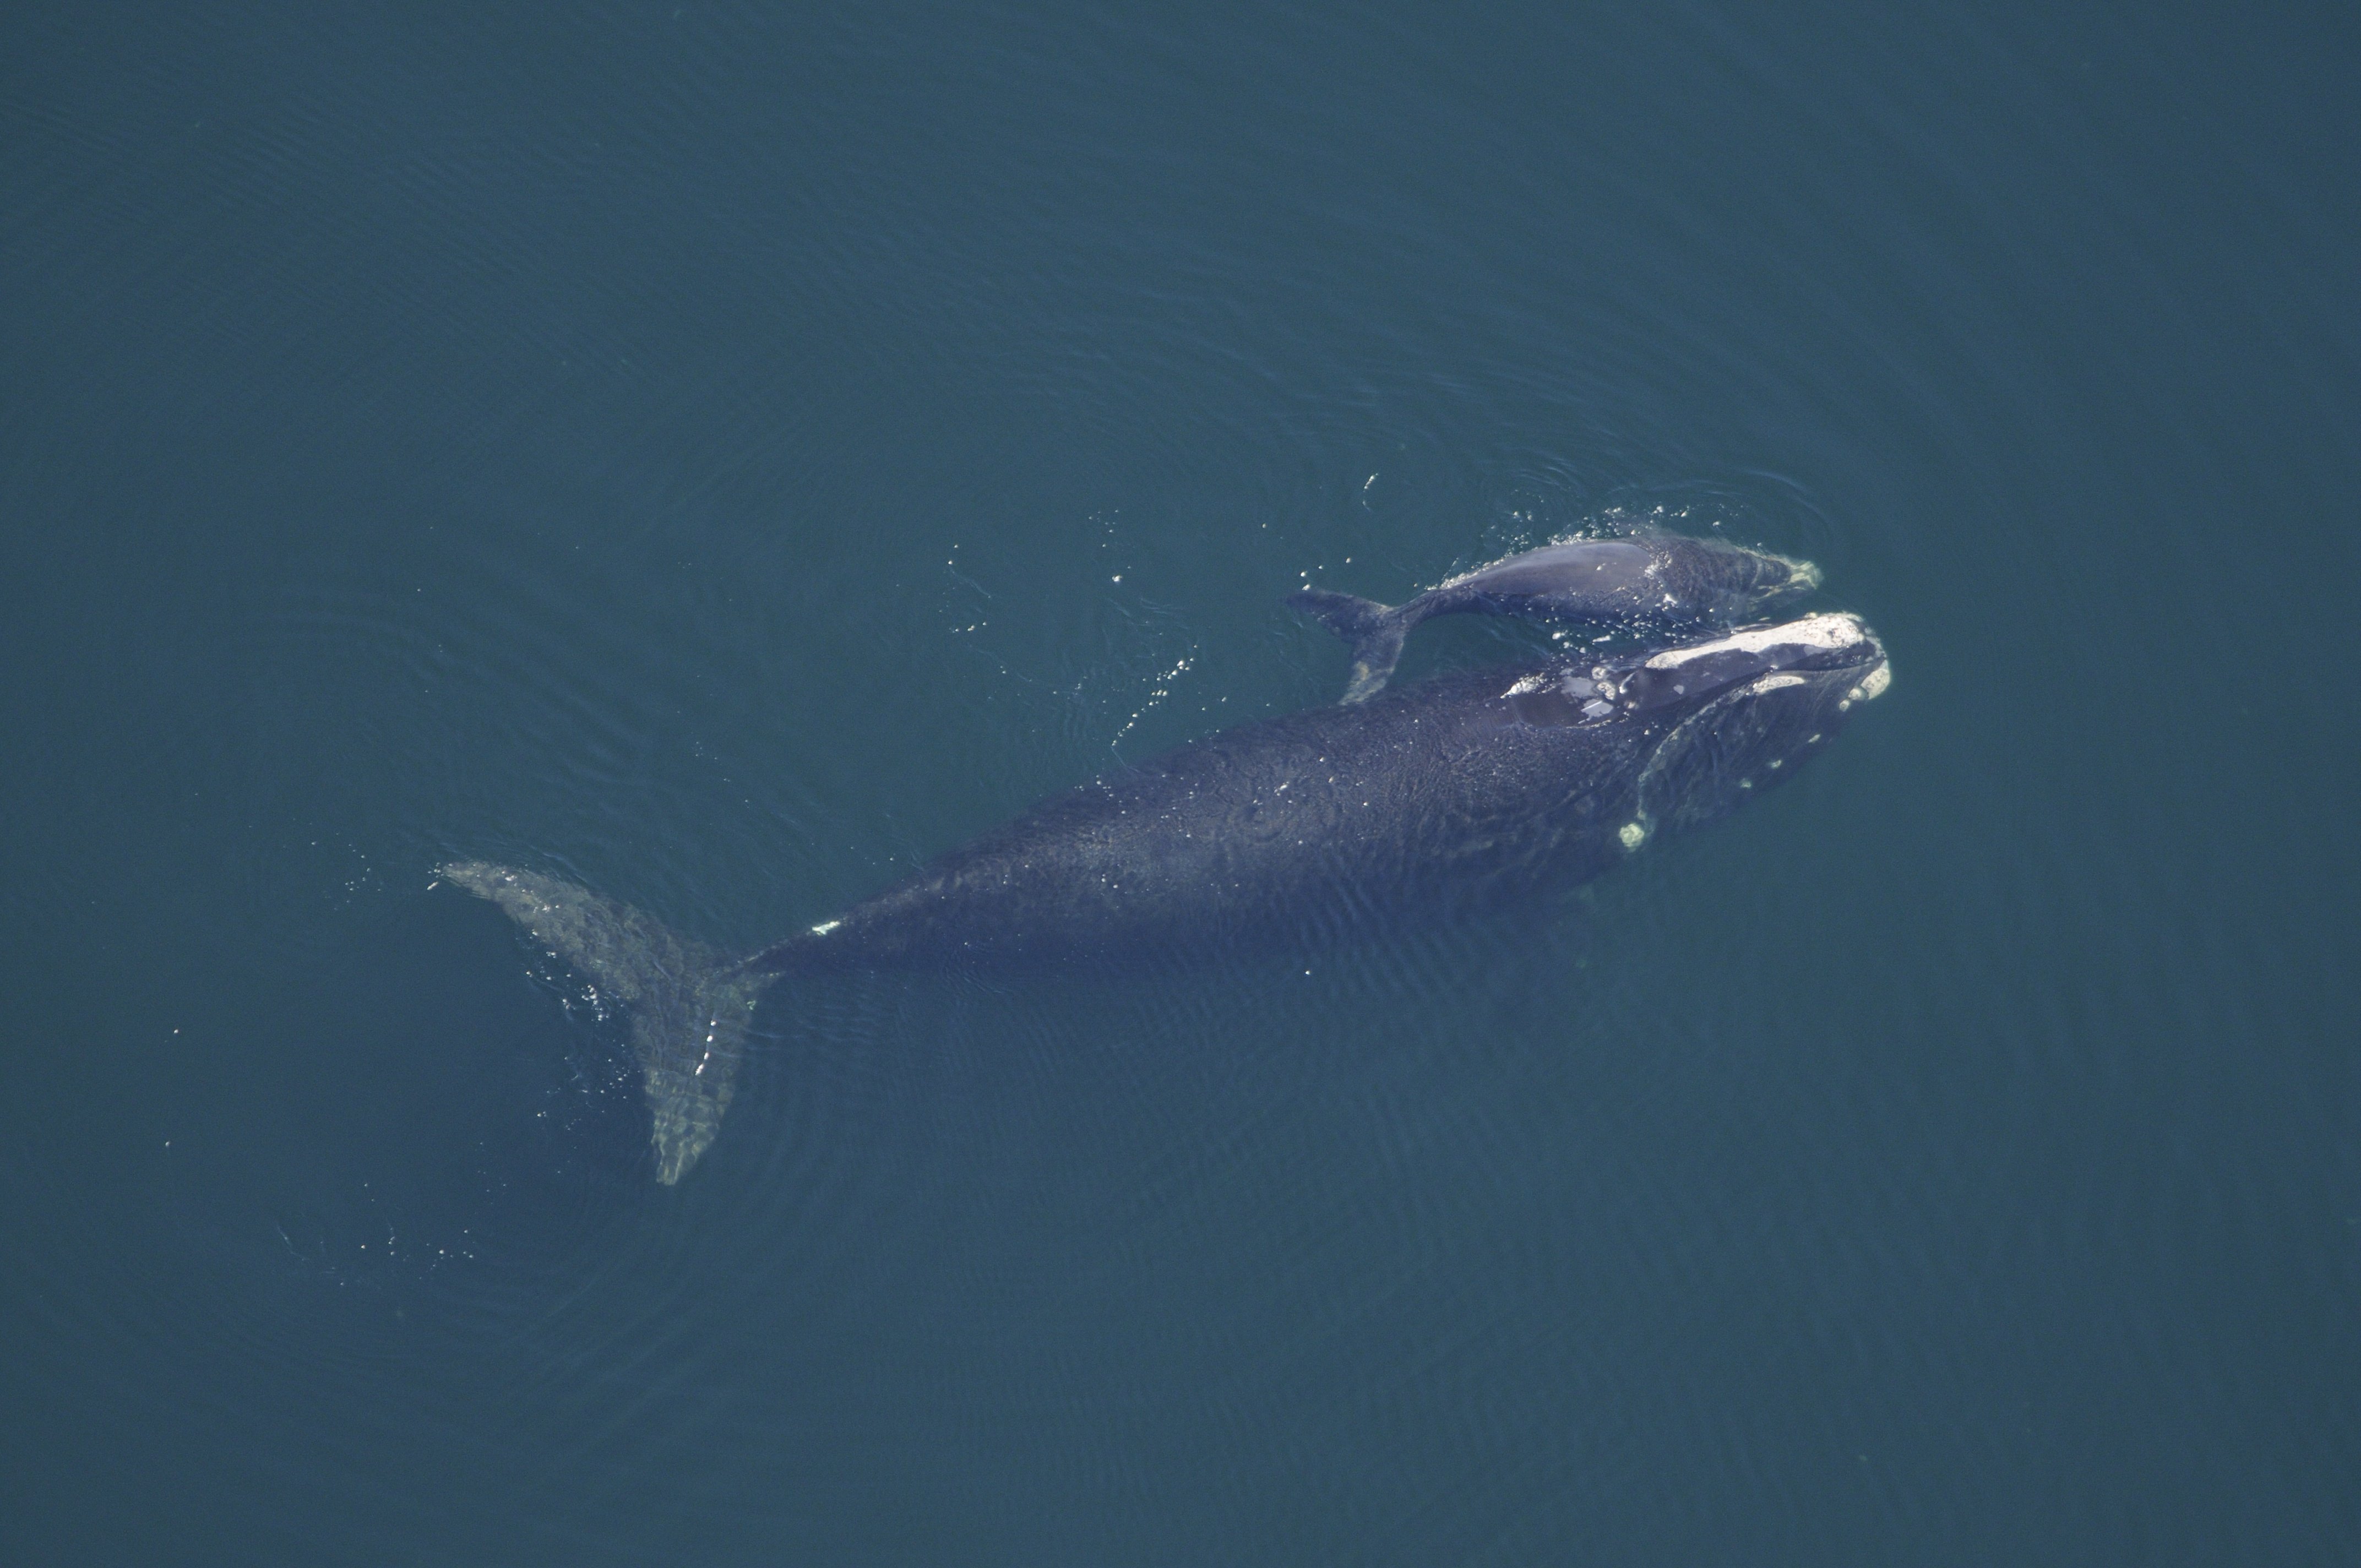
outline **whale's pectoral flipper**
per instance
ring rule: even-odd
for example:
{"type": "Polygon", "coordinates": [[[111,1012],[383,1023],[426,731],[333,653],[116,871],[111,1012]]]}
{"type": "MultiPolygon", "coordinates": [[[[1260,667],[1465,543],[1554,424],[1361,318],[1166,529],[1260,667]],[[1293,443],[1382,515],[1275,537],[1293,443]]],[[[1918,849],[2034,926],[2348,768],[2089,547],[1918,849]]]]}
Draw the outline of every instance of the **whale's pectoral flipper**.
{"type": "Polygon", "coordinates": [[[1347,689],[1340,701],[1345,704],[1361,703],[1383,689],[1396,666],[1413,620],[1397,613],[1397,609],[1363,598],[1331,590],[1305,587],[1288,596],[1288,604],[1311,615],[1351,645],[1353,664],[1347,689]]]}
{"type": "Polygon", "coordinates": [[[754,1005],[774,975],[750,972],[733,959],[675,933],[641,911],[548,875],[480,861],[439,867],[440,875],[499,905],[532,937],[624,1009],[651,1111],[658,1181],[675,1183],[712,1143],[730,1099],[754,1005]]]}

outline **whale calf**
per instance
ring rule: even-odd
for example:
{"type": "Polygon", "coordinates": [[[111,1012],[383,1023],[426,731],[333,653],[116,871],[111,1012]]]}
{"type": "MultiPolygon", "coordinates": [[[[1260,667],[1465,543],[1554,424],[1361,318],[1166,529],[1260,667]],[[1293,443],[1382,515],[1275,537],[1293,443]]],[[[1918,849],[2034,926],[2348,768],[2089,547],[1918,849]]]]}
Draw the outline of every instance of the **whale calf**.
{"type": "Polygon", "coordinates": [[[1351,644],[1353,663],[1344,704],[1364,702],[1386,686],[1411,628],[1437,615],[1474,612],[1657,629],[1736,621],[1818,586],[1819,573],[1813,565],[1717,541],[1654,531],[1616,538],[1557,543],[1506,558],[1443,583],[1396,607],[1328,589],[1306,587],[1289,596],[1289,604],[1312,615],[1351,644]]]}
{"type": "Polygon", "coordinates": [[[1579,884],[1607,871],[1659,834],[1709,821],[1789,776],[1889,681],[1884,649],[1858,617],[1826,614],[1616,657],[1564,656],[1455,672],[1358,704],[1302,710],[1228,729],[1048,799],[874,895],[750,956],[735,958],[681,936],[631,907],[542,872],[475,861],[442,866],[440,875],[497,905],[625,1012],[650,1108],[658,1181],[677,1182],[719,1132],[757,1000],[773,982],[837,971],[1100,963],[1235,951],[1312,952],[1387,926],[1434,921],[1579,884]]]}

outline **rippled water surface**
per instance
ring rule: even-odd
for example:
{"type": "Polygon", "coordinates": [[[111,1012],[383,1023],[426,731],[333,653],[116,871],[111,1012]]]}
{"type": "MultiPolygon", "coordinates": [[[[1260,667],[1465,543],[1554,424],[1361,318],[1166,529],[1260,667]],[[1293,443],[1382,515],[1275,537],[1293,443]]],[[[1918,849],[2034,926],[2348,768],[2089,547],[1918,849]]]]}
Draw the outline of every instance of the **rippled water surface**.
{"type": "MultiPolygon", "coordinates": [[[[2331,8],[2197,25],[2136,7],[1218,8],[522,6],[34,8],[0,24],[0,894],[11,1089],[0,1101],[0,1543],[21,1563],[2340,1563],[2361,1559],[2361,1121],[2350,642],[2361,434],[2354,30],[2331,8]],[[1638,517],[1809,558],[1893,651],[1894,686],[1792,785],[1546,909],[1403,934],[1300,966],[1247,959],[1132,974],[837,979],[773,993],[723,1136],[686,1182],[656,1186],[628,1048],[569,976],[432,869],[463,856],[542,867],[737,949],[815,922],[1046,793],[1230,723],[1334,699],[1344,648],[1279,602],[1305,579],[1390,599],[1511,551],[1638,517]]],[[[1459,617],[1418,632],[1402,679],[1547,645],[1533,630],[1459,617]]]]}

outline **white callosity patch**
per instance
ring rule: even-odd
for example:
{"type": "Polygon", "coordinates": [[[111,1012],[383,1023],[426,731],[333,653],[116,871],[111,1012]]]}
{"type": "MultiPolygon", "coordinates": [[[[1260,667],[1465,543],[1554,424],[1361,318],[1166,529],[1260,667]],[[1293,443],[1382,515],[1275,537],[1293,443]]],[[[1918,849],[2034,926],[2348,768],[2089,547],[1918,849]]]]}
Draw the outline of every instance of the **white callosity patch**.
{"type": "Polygon", "coordinates": [[[1584,718],[1594,721],[1611,715],[1614,710],[1609,699],[1615,695],[1615,686],[1606,676],[1603,666],[1593,671],[1598,680],[1570,674],[1554,679],[1545,672],[1521,676],[1500,694],[1504,698],[1530,695],[1554,687],[1557,692],[1580,703],[1578,711],[1584,718]]]}
{"type": "Polygon", "coordinates": [[[1623,825],[1618,831],[1618,839],[1626,850],[1636,850],[1643,843],[1648,835],[1648,827],[1643,820],[1635,819],[1623,825]]]}
{"type": "Polygon", "coordinates": [[[1855,702],[1867,702],[1883,694],[1890,686],[1892,678],[1889,663],[1882,662],[1856,685],[1838,705],[1839,712],[1849,710],[1855,702]]]}
{"type": "Polygon", "coordinates": [[[1726,652],[1763,652],[1775,648],[1798,647],[1834,652],[1856,646],[1869,640],[1868,629],[1860,619],[1849,614],[1826,612],[1775,625],[1752,628],[1709,642],[1664,651],[1649,659],[1647,667],[1663,670],[1675,669],[1697,659],[1726,652]]]}

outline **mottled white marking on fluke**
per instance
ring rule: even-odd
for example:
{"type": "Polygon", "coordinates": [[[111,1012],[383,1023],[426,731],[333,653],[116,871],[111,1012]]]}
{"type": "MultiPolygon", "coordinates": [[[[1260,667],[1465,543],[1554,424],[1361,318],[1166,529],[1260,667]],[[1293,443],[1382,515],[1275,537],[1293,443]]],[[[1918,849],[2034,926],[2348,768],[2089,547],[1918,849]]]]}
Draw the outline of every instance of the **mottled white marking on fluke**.
{"type": "Polygon", "coordinates": [[[644,913],[554,877],[479,861],[438,867],[439,875],[499,905],[540,946],[559,957],[584,978],[597,1008],[602,991],[623,1003],[652,1116],[658,1181],[677,1182],[710,1146],[733,1091],[735,1075],[754,1003],[774,977],[749,971],[717,951],[675,933],[644,913]]]}

